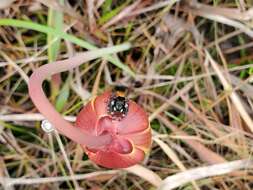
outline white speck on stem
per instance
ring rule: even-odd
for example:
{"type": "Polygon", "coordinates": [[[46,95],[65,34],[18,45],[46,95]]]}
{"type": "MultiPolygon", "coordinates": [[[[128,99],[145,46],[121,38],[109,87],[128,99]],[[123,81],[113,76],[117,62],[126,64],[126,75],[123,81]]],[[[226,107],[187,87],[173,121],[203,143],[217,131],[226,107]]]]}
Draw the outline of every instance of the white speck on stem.
{"type": "Polygon", "coordinates": [[[41,123],[41,128],[42,128],[44,132],[49,133],[50,133],[55,130],[52,124],[47,120],[43,120],[41,123]]]}

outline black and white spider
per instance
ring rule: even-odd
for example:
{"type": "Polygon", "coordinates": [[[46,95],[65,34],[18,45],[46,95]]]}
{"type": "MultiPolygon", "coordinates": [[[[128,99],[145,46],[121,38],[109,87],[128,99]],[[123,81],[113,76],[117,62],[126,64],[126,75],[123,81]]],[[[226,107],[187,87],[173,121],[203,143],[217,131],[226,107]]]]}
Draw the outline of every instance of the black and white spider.
{"type": "Polygon", "coordinates": [[[107,108],[108,114],[109,114],[115,119],[120,120],[126,116],[128,112],[129,108],[129,104],[127,99],[126,98],[122,96],[118,96],[117,93],[111,96],[108,102],[107,108]]]}

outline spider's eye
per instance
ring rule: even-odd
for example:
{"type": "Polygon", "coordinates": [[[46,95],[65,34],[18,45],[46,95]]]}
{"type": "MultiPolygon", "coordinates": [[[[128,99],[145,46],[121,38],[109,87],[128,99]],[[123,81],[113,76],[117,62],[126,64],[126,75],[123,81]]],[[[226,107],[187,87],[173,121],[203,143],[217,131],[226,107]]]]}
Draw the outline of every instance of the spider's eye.
{"type": "Polygon", "coordinates": [[[119,102],[121,101],[117,102],[115,106],[117,110],[121,110],[124,106],[125,102],[119,102]]]}

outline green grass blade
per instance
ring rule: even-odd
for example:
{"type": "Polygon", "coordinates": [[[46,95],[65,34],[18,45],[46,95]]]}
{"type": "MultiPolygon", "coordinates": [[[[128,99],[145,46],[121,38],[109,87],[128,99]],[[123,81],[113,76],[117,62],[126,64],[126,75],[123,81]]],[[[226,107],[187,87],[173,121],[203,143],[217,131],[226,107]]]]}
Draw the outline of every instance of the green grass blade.
{"type": "Polygon", "coordinates": [[[99,24],[101,25],[105,23],[115,16],[122,10],[123,10],[124,7],[128,5],[127,4],[130,2],[128,1],[127,1],[118,7],[112,10],[107,12],[103,15],[102,16],[98,21],[99,24]]]}
{"type": "MultiPolygon", "coordinates": [[[[53,28],[58,31],[61,32],[63,31],[63,13],[59,11],[55,10],[51,8],[50,8],[48,12],[48,26],[53,28]]],[[[49,62],[55,61],[57,57],[60,47],[61,38],[60,40],[59,38],[55,40],[53,39],[57,36],[55,36],[50,33],[47,36],[47,44],[49,45],[48,48],[48,54],[49,62]]],[[[62,5],[64,5],[64,1],[63,0],[59,0],[59,3],[62,5]]]]}
{"type": "Polygon", "coordinates": [[[102,12],[105,13],[111,11],[112,1],[113,0],[105,0],[103,4],[102,5],[102,12]]]}
{"type": "MultiPolygon", "coordinates": [[[[87,49],[92,50],[97,49],[97,47],[87,42],[72,35],[68,34],[64,32],[60,32],[50,27],[43,25],[35,23],[29,21],[25,21],[13,19],[0,19],[0,26],[8,26],[19,27],[28,29],[33,30],[44,33],[54,35],[65,40],[67,40],[75,44],[87,49]]],[[[122,63],[117,59],[116,59],[111,56],[106,55],[104,58],[112,63],[116,66],[128,73],[130,75],[134,77],[135,77],[135,75],[133,71],[127,66],[122,63]]]]}
{"type": "MultiPolygon", "coordinates": [[[[47,38],[48,50],[47,48],[48,58],[49,62],[52,62],[56,60],[60,50],[61,39],[60,38],[49,33],[48,35],[47,33],[47,38]]],[[[63,13],[60,11],[52,9],[54,8],[49,8],[48,12],[47,23],[48,26],[53,28],[58,31],[61,32],[63,31],[63,13]]],[[[60,74],[59,74],[52,77],[51,90],[52,92],[51,97],[53,101],[59,92],[60,84],[57,80],[60,80],[56,78],[60,78],[60,74]]],[[[56,0],[62,5],[64,5],[64,0],[56,0]]]]}
{"type": "Polygon", "coordinates": [[[70,89],[68,80],[67,80],[64,85],[62,89],[60,90],[59,94],[56,99],[56,105],[55,103],[56,109],[59,113],[60,112],[62,111],[65,105],[68,100],[70,92],[70,89]]]}

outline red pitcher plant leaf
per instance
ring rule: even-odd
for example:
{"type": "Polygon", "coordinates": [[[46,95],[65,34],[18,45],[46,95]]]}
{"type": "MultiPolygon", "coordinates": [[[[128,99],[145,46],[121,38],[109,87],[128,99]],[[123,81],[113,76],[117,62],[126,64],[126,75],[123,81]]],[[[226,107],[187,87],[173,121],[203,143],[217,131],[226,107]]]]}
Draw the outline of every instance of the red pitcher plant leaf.
{"type": "Polygon", "coordinates": [[[31,76],[29,82],[29,95],[37,108],[45,117],[59,132],[77,143],[81,144],[91,160],[102,166],[110,168],[123,168],[131,166],[141,162],[144,158],[151,145],[151,132],[147,116],[144,110],[136,103],[123,97],[118,97],[112,92],[108,91],[90,101],[81,111],[78,115],[75,126],[63,119],[63,118],[54,108],[45,95],[42,88],[42,84],[44,80],[54,74],[72,69],[80,65],[85,62],[113,53],[129,49],[129,43],[117,46],[81,53],[71,58],[53,63],[44,65],[35,70],[31,76]]]}
{"type": "Polygon", "coordinates": [[[129,99],[129,108],[128,112],[125,117],[119,120],[113,118],[108,112],[108,102],[113,93],[109,91],[97,97],[92,101],[87,104],[81,111],[77,117],[76,126],[80,128],[93,135],[99,136],[105,134],[110,134],[112,138],[112,142],[101,147],[95,148],[90,148],[84,145],[83,144],[84,151],[88,154],[89,158],[98,164],[110,168],[123,168],[131,166],[143,160],[145,156],[145,153],[149,150],[151,143],[151,131],[150,129],[147,115],[143,109],[137,104],[129,99]]]}

